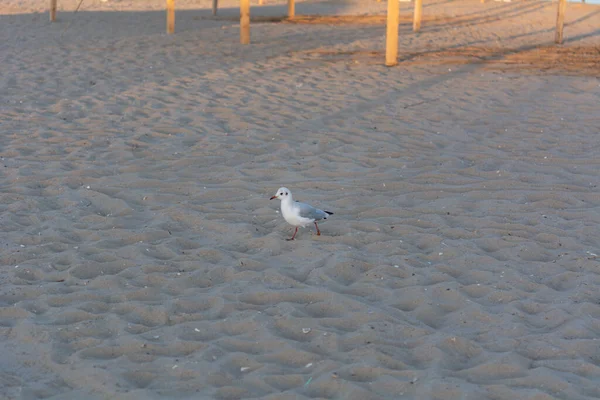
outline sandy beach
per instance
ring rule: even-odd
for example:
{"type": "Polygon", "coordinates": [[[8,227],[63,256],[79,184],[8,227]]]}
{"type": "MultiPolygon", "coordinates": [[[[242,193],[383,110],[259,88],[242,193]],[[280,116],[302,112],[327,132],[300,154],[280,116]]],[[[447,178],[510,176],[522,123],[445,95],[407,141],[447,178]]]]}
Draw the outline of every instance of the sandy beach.
{"type": "MultiPolygon", "coordinates": [[[[384,67],[385,1],[298,1],[298,21],[251,23],[251,46],[239,45],[238,1],[221,0],[218,18],[211,18],[211,1],[177,0],[175,35],[165,35],[164,0],[82,1],[60,0],[56,23],[48,22],[48,1],[8,0],[0,5],[0,399],[256,399],[579,400],[600,398],[600,6],[568,3],[564,45],[553,45],[557,3],[534,1],[425,1],[422,32],[412,33],[411,3],[401,3],[398,67],[384,67]],[[270,198],[281,185],[292,189],[295,199],[335,212],[315,236],[314,227],[301,228],[295,241],[286,241],[293,231],[270,198]]],[[[259,6],[252,0],[252,18],[285,15],[286,2],[278,0],[259,6]]]]}

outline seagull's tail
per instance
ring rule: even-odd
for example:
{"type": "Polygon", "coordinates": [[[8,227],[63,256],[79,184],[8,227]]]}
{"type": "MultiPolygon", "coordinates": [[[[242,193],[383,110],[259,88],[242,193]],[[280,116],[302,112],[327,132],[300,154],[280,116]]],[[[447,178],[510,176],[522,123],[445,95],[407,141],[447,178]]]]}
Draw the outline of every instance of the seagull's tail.
{"type": "Polygon", "coordinates": [[[329,215],[333,215],[334,213],[329,211],[323,210],[323,211],[329,215]]]}

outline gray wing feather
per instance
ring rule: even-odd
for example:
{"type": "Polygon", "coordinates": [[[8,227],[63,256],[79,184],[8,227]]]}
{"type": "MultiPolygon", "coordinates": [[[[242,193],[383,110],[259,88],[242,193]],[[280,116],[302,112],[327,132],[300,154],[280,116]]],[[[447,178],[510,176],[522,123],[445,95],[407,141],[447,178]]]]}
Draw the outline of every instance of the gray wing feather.
{"type": "Polygon", "coordinates": [[[317,221],[328,218],[328,213],[322,210],[316,208],[307,204],[299,202],[295,202],[294,205],[298,208],[300,216],[305,218],[312,219],[317,221]]]}

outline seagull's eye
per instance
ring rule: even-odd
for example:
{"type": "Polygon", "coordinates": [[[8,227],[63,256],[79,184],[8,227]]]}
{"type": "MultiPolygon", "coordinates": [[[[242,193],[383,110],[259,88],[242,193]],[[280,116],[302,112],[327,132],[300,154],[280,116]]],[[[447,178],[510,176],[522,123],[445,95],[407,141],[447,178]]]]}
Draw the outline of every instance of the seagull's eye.
{"type": "Polygon", "coordinates": [[[288,193],[288,192],[286,192],[285,194],[287,197],[288,193]]]}

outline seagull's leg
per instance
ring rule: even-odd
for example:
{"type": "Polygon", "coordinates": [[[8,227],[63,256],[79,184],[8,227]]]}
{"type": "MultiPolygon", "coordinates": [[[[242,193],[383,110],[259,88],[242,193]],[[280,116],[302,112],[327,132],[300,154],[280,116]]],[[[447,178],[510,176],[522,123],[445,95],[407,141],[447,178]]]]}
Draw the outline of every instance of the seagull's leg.
{"type": "Polygon", "coordinates": [[[319,228],[316,222],[314,222],[317,232],[317,235],[321,235],[319,228]]]}
{"type": "Polygon", "coordinates": [[[295,237],[297,233],[298,229],[298,226],[297,228],[296,226],[295,231],[292,237],[288,239],[285,239],[289,241],[294,240],[295,237]]]}

